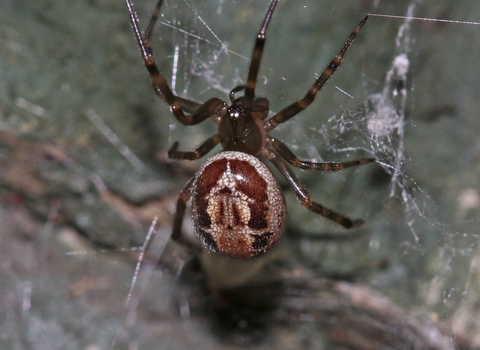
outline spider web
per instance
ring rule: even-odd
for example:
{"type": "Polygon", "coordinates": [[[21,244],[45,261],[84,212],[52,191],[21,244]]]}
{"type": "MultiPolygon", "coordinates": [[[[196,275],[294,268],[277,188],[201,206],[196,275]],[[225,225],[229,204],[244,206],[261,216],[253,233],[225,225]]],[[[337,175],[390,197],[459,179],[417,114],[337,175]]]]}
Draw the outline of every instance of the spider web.
{"type": "MultiPolygon", "coordinates": [[[[7,1],[0,5],[4,14],[0,34],[5,43],[0,49],[3,67],[1,88],[1,131],[11,131],[65,150],[67,158],[52,152],[35,164],[43,182],[57,186],[28,186],[9,173],[18,154],[8,153],[17,146],[2,144],[3,191],[1,263],[4,270],[1,304],[0,342],[7,348],[70,349],[147,348],[170,348],[224,348],[196,317],[203,311],[199,288],[178,280],[188,259],[179,248],[164,246],[176,193],[186,180],[169,169],[157,168],[148,161],[149,144],[163,151],[178,139],[183,149],[191,149],[215,132],[212,124],[181,128],[163,103],[153,95],[136,49],[122,1],[104,0],[93,5],[44,2],[7,1]],[[160,223],[146,238],[151,218],[135,205],[155,197],[168,198],[154,209],[160,223]],[[18,204],[17,191],[26,197],[34,216],[18,204]],[[161,268],[154,264],[163,251],[161,268]],[[141,251],[142,260],[129,255],[141,251]],[[127,207],[121,196],[130,199],[127,207]]],[[[480,26],[470,23],[439,23],[429,21],[371,16],[338,70],[310,108],[273,132],[303,158],[338,160],[375,156],[379,164],[334,174],[298,173],[315,200],[347,215],[366,219],[362,242],[351,244],[301,240],[296,251],[312,270],[351,271],[362,265],[370,268],[356,280],[381,293],[425,324],[434,322],[451,340],[444,348],[454,348],[454,342],[461,340],[473,348],[480,346],[478,244],[479,185],[478,51],[480,26]],[[388,268],[381,270],[370,267],[384,258],[388,268]]],[[[328,1],[280,2],[270,26],[257,91],[270,100],[272,111],[277,111],[303,95],[365,13],[471,21],[478,18],[474,1],[450,4],[446,1],[414,1],[403,3],[376,0],[366,5],[347,0],[338,8],[328,1]]],[[[229,2],[221,0],[199,2],[168,0],[153,42],[159,65],[177,93],[200,102],[214,96],[226,99],[231,88],[245,81],[253,42],[268,2],[229,2]]],[[[337,228],[305,211],[286,190],[291,226],[316,234],[335,232],[337,228]]],[[[135,2],[143,29],[154,3],[135,2]]],[[[24,151],[28,162],[34,159],[29,145],[24,151]]]]}

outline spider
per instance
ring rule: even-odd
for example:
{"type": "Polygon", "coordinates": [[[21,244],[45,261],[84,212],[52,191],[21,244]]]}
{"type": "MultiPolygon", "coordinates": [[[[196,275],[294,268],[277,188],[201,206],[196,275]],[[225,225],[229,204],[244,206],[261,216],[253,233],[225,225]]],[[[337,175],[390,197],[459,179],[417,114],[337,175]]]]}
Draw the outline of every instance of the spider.
{"type": "Polygon", "coordinates": [[[305,96],[267,119],[269,112],[269,100],[255,95],[256,82],[266,38],[266,32],[278,0],[271,1],[255,43],[246,84],[234,87],[229,94],[230,105],[215,96],[202,104],[174,95],[156,64],[150,41],[151,35],[162,5],[162,0],[158,1],[144,36],[141,34],[131,0],[125,0],[134,32],[155,93],[168,104],[177,120],[184,125],[195,125],[210,117],[218,126],[218,133],[204,141],[195,151],[178,151],[179,142],[175,142],[168,154],[171,159],[193,160],[201,158],[220,143],[224,150],[208,159],[188,182],[180,194],[177,203],[171,238],[194,248],[182,235],[182,223],[188,201],[192,198],[192,216],[197,237],[207,251],[218,253],[226,258],[246,259],[263,254],[276,245],[283,233],[286,211],[284,197],[272,172],[259,157],[269,160],[285,177],[300,202],[311,211],[321,215],[346,228],[352,228],[362,224],[364,220],[352,220],[313,201],[305,187],[301,183],[290,167],[331,172],[372,162],[376,159],[369,158],[340,163],[334,162],[314,162],[301,160],[283,143],[267,133],[300,112],[310,105],[319,91],[339,66],[347,50],[369,17],[364,17],[348,38],[343,47],[318,78],[305,96]],[[237,93],[242,91],[244,96],[236,97],[237,93]]]}

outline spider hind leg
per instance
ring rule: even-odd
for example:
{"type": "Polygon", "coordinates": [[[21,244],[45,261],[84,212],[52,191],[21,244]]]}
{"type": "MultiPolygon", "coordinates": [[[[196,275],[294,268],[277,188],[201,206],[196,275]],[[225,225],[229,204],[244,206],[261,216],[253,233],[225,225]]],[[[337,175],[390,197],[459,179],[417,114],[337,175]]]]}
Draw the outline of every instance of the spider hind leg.
{"type": "Polygon", "coordinates": [[[301,204],[314,213],[318,214],[348,229],[360,226],[365,222],[360,219],[352,220],[344,216],[325,207],[318,203],[313,201],[307,190],[294,173],[285,160],[278,155],[275,151],[271,151],[269,159],[288,181],[291,187],[301,204]]]}

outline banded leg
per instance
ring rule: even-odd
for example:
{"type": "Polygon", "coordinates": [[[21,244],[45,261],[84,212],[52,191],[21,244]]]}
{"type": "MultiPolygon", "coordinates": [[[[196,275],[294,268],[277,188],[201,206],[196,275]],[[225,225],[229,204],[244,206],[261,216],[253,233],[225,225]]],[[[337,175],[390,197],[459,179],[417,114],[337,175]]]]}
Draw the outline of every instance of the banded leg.
{"type": "Polygon", "coordinates": [[[257,38],[252,55],[249,71],[247,82],[245,89],[245,102],[247,106],[252,106],[255,96],[255,90],[257,78],[264,47],[266,36],[266,31],[276,5],[279,0],[272,0],[272,1],[268,10],[261,28],[257,36],[257,38]]]}
{"type": "Polygon", "coordinates": [[[329,79],[335,71],[340,65],[345,54],[355,38],[357,34],[363,26],[368,21],[368,16],[365,16],[349,37],[342,48],[333,60],[329,64],[307,93],[303,99],[297,101],[279,112],[264,123],[267,132],[275,128],[279,124],[288,120],[303,110],[311,104],[319,91],[329,79]]]}
{"type": "Polygon", "coordinates": [[[192,195],[193,184],[195,176],[188,181],[188,182],[180,194],[177,203],[175,215],[173,225],[171,237],[174,241],[178,242],[187,247],[193,250],[198,251],[202,251],[202,249],[185,238],[182,233],[182,224],[186,209],[186,204],[190,199],[192,195]]]}
{"type": "Polygon", "coordinates": [[[185,125],[193,125],[201,122],[211,116],[212,111],[219,111],[224,108],[225,103],[219,99],[215,98],[210,100],[196,109],[195,113],[186,115],[183,113],[182,105],[188,109],[193,109],[197,104],[188,100],[180,98],[174,95],[163,76],[157,67],[150,43],[150,37],[154,26],[157,20],[158,16],[163,0],[159,0],[157,4],[146,33],[145,38],[142,38],[137,19],[133,9],[133,5],[131,0],[125,0],[129,12],[132,25],[146,67],[149,73],[154,91],[165,101],[169,104],[173,113],[178,121],[185,125]],[[203,108],[206,104],[207,106],[203,108]]]}
{"type": "Polygon", "coordinates": [[[194,151],[189,151],[185,152],[181,151],[177,151],[179,144],[178,142],[175,142],[172,147],[168,152],[169,159],[195,160],[202,157],[215,147],[220,141],[220,136],[217,134],[207,139],[205,142],[204,142],[194,151]]]}
{"type": "Polygon", "coordinates": [[[284,143],[279,140],[269,136],[267,139],[267,144],[271,145],[280,156],[293,166],[302,169],[307,170],[305,169],[316,170],[326,172],[330,172],[339,171],[351,167],[370,163],[376,160],[373,158],[368,158],[339,163],[337,162],[315,162],[300,160],[284,143]]]}
{"type": "MultiPolygon", "coordinates": [[[[158,18],[162,2],[163,1],[158,1],[149,23],[149,25],[145,33],[144,42],[147,42],[150,47],[150,39],[153,28],[158,18]]],[[[192,114],[200,108],[201,104],[176,96],[175,97],[179,103],[183,111],[192,114]]],[[[154,90],[161,99],[167,102],[166,98],[161,92],[158,86],[153,86],[154,90]]]]}
{"type": "Polygon", "coordinates": [[[289,183],[295,194],[300,202],[311,211],[337,223],[338,224],[348,229],[361,225],[364,221],[359,219],[357,220],[352,220],[325,207],[318,203],[313,201],[308,192],[304,186],[293,172],[284,159],[283,159],[276,153],[272,152],[273,156],[269,158],[278,170],[282,173],[289,183]]]}

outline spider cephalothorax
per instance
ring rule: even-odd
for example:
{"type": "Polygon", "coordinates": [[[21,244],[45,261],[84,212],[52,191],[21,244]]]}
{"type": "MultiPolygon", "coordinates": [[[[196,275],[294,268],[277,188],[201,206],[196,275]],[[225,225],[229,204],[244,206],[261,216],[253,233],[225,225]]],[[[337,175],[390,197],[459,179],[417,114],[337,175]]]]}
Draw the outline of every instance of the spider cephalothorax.
{"type": "Polygon", "coordinates": [[[261,111],[257,111],[253,108],[246,106],[242,98],[234,101],[220,121],[218,133],[222,147],[227,150],[249,153],[253,155],[257,155],[262,151],[265,146],[266,138],[266,134],[263,122],[268,113],[268,106],[261,111]]]}
{"type": "Polygon", "coordinates": [[[349,37],[340,51],[315,82],[305,97],[288,106],[268,119],[269,101],[255,96],[255,88],[268,26],[278,0],[272,0],[256,40],[246,85],[241,85],[232,89],[229,95],[231,106],[218,98],[212,98],[201,104],[174,95],[156,65],[150,42],[150,37],[163,1],[159,0],[145,35],[141,35],[131,0],[126,1],[134,31],[155,92],[169,104],[174,115],[183,125],[194,125],[210,117],[218,126],[218,133],[208,139],[194,151],[188,152],[178,151],[178,142],[169,150],[169,157],[175,159],[199,159],[220,143],[225,151],[210,157],[180,193],[171,238],[191,245],[183,239],[181,228],[187,202],[192,198],[192,214],[196,233],[205,249],[228,258],[247,259],[266,252],[277,244],[283,232],[285,220],[285,203],[277,182],[269,169],[258,157],[268,159],[286,178],[300,202],[310,210],[327,218],[346,228],[351,228],[361,224],[363,220],[351,220],[313,201],[288,164],[301,169],[309,169],[330,172],[373,162],[373,157],[341,163],[303,161],[296,157],[284,143],[268,135],[268,132],[297,114],[307,107],[340,64],[347,50],[369,16],[365,16],[349,37]],[[244,90],[244,96],[235,99],[235,94],[244,90]]]}

